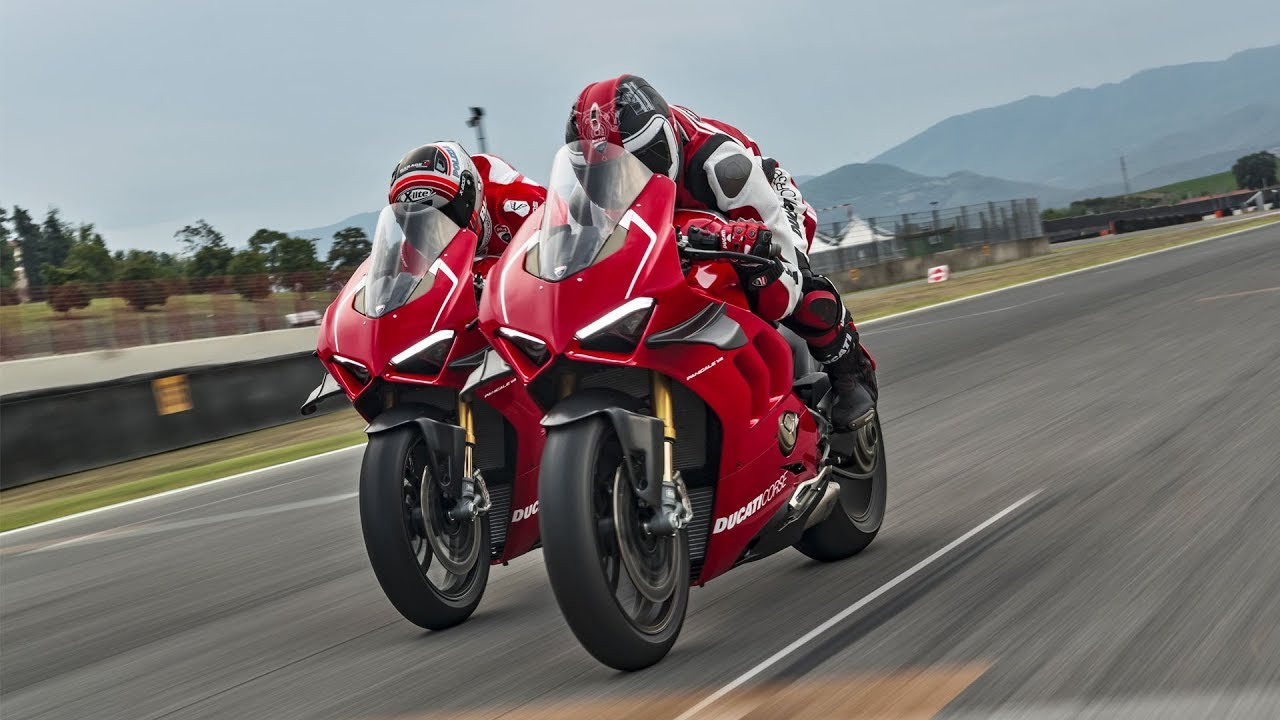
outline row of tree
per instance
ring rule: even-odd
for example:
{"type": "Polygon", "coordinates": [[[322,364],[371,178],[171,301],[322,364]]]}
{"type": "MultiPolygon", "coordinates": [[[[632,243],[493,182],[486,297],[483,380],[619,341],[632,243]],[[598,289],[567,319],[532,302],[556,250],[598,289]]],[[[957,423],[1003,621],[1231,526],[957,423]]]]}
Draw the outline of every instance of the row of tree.
{"type": "Polygon", "coordinates": [[[36,223],[28,211],[15,205],[10,211],[0,206],[0,304],[14,304],[23,300],[17,291],[19,268],[26,280],[28,300],[49,302],[60,313],[87,306],[94,296],[121,296],[129,306],[139,310],[164,304],[168,296],[181,292],[211,292],[234,291],[250,301],[267,297],[275,286],[308,292],[343,283],[370,252],[370,241],[362,228],[348,227],[336,233],[325,261],[318,257],[315,239],[302,238],[263,228],[252,234],[244,248],[233,248],[222,234],[203,219],[179,229],[174,236],[180,247],[176,253],[135,250],[111,252],[92,224],[74,225],[63,220],[56,208],[48,211],[42,223],[36,223]]]}

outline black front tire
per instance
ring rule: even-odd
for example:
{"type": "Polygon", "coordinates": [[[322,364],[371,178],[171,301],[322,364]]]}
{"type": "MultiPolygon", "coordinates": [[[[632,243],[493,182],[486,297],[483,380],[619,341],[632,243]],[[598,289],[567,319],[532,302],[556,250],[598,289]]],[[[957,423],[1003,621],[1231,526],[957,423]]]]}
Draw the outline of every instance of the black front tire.
{"type": "Polygon", "coordinates": [[[359,498],[361,524],[368,557],[380,585],[393,606],[408,620],[421,627],[432,630],[443,630],[460,624],[472,614],[481,600],[489,573],[489,530],[484,518],[476,519],[474,528],[465,531],[476,533],[479,551],[473,564],[465,574],[453,575],[442,571],[424,534],[427,530],[419,497],[417,516],[412,513],[412,483],[407,482],[407,476],[419,475],[422,467],[420,460],[425,449],[425,439],[415,426],[403,426],[369,436],[361,471],[359,498]]]}
{"type": "Polygon", "coordinates": [[[584,648],[601,663],[622,671],[635,671],[655,664],[667,654],[678,637],[687,609],[689,590],[688,539],[683,530],[671,538],[642,540],[663,544],[664,568],[676,576],[669,597],[659,602],[646,601],[639,592],[629,595],[631,585],[618,550],[612,495],[602,489],[618,486],[621,452],[612,427],[604,418],[594,417],[563,427],[549,429],[539,477],[539,512],[545,564],[556,600],[569,626],[584,648]]]}
{"type": "Polygon", "coordinates": [[[887,469],[883,435],[878,415],[869,426],[859,431],[832,435],[833,450],[848,460],[832,469],[832,481],[840,483],[840,497],[826,519],[806,530],[795,548],[815,561],[830,562],[846,559],[862,551],[874,540],[883,522],[887,498],[887,469]]]}

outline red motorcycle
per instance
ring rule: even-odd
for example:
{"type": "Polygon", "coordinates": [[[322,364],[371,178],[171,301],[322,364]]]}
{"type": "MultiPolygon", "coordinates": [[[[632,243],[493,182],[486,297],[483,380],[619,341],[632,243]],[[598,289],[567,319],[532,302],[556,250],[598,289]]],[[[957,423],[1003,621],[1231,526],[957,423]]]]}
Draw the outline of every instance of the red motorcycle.
{"type": "Polygon", "coordinates": [[[545,562],[558,605],[579,641],[600,661],[619,670],[635,670],[658,662],[674,644],[685,616],[690,586],[703,584],[733,568],[791,546],[822,562],[848,558],[870,544],[884,515],[887,481],[884,446],[878,419],[854,433],[832,433],[828,420],[830,383],[800,339],[751,313],[733,264],[760,264],[754,255],[695,249],[679,242],[673,226],[676,187],[668,178],[655,175],[623,148],[593,144],[589,151],[611,159],[595,165],[583,164],[583,150],[574,143],[557,154],[540,223],[528,222],[492,273],[480,310],[481,328],[547,414],[539,494],[540,521],[545,562]]]}
{"type": "Polygon", "coordinates": [[[360,517],[367,554],[382,589],[400,614],[421,627],[440,630],[463,622],[475,610],[485,589],[490,563],[505,562],[532,549],[538,543],[536,474],[543,447],[542,413],[502,359],[493,353],[477,326],[477,299],[484,281],[473,274],[477,237],[432,207],[416,204],[393,204],[380,213],[370,258],[359,268],[323,316],[317,354],[328,372],[301,410],[309,415],[324,398],[345,394],[369,425],[359,488],[360,517]]]}

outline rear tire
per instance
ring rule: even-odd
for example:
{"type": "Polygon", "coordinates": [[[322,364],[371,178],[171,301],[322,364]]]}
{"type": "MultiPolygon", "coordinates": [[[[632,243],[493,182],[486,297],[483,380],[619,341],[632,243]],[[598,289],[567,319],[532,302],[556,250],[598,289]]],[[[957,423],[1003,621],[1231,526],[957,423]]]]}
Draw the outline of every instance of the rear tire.
{"type": "Polygon", "coordinates": [[[637,508],[630,486],[621,473],[621,450],[612,426],[604,418],[594,417],[548,431],[539,478],[539,512],[545,564],[558,605],[571,629],[585,649],[600,662],[618,670],[633,671],[653,665],[666,655],[679,635],[687,608],[689,589],[688,535],[682,530],[673,537],[651,536],[639,531],[637,508]],[[648,600],[629,576],[635,565],[628,566],[621,548],[626,541],[631,563],[640,563],[652,596],[654,587],[661,587],[665,598],[648,600]]]}
{"type": "Polygon", "coordinates": [[[448,505],[432,479],[425,484],[428,492],[436,491],[422,504],[421,493],[426,441],[416,427],[404,426],[370,436],[361,470],[359,501],[362,531],[369,559],[380,586],[395,608],[407,619],[420,627],[438,631],[460,624],[472,614],[482,598],[489,571],[489,527],[483,516],[468,524],[450,523],[442,512],[448,505]],[[438,557],[427,534],[435,531],[437,544],[456,549],[452,562],[465,564],[464,572],[452,573],[438,557]]]}
{"type": "Polygon", "coordinates": [[[807,530],[794,547],[811,558],[825,562],[843,560],[860,552],[872,542],[882,525],[887,501],[887,471],[884,443],[878,415],[871,423],[856,432],[832,435],[832,451],[840,454],[844,461],[832,469],[831,481],[840,483],[840,497],[827,518],[807,530]]]}

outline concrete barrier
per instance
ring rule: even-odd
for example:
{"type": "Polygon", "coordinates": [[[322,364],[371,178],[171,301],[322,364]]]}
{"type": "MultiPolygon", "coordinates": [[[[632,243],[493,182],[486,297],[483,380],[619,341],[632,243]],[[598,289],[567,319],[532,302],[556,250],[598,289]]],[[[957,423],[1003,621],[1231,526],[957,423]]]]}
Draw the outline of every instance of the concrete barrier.
{"type": "Polygon", "coordinates": [[[848,270],[826,273],[841,292],[852,292],[925,278],[930,267],[948,264],[952,273],[1048,254],[1051,248],[1046,236],[993,244],[985,246],[960,248],[916,257],[908,257],[848,270]]]}
{"type": "MultiPolygon", "coordinates": [[[[237,435],[299,419],[298,408],[322,377],[323,367],[308,351],[283,356],[226,364],[170,369],[82,385],[8,394],[0,398],[0,485],[2,489],[237,435]]],[[[340,403],[330,403],[322,411],[340,408],[340,403]]]]}

